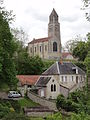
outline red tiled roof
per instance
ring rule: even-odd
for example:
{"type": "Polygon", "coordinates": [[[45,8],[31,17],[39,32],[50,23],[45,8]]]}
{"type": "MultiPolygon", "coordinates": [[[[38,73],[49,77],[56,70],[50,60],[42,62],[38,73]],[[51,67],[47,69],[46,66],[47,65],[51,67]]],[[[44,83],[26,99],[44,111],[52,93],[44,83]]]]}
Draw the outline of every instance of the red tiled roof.
{"type": "Polygon", "coordinates": [[[44,42],[48,41],[50,37],[48,37],[44,38],[34,39],[30,42],[28,43],[30,44],[39,43],[40,42],[44,42]]]}
{"type": "Polygon", "coordinates": [[[39,77],[39,75],[17,75],[16,77],[18,78],[22,85],[28,84],[29,85],[34,85],[37,81],[39,77]]]}

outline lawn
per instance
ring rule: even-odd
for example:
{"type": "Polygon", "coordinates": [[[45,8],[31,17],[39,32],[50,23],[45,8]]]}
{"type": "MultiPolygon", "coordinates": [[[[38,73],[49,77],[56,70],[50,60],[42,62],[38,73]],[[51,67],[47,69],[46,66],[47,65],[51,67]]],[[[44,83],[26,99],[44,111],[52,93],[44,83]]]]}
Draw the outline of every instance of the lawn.
{"type": "Polygon", "coordinates": [[[22,108],[27,107],[33,107],[38,106],[40,105],[36,103],[29,99],[30,98],[25,97],[23,98],[18,100],[19,103],[22,108]]]}

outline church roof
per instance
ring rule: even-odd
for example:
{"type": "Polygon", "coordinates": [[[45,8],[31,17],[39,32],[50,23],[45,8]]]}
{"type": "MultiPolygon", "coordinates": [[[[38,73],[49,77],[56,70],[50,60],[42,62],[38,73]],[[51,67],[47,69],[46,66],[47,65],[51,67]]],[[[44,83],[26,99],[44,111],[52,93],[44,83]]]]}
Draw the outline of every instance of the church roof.
{"type": "Polygon", "coordinates": [[[76,68],[78,70],[78,74],[84,74],[85,76],[85,72],[80,68],[74,64],[70,62],[66,62],[60,63],[61,62],[57,62],[55,63],[43,73],[41,74],[46,75],[55,75],[62,74],[60,75],[65,74],[69,74],[67,75],[72,74],[76,74],[76,68]]]}
{"type": "Polygon", "coordinates": [[[50,37],[46,37],[44,38],[34,39],[30,42],[27,44],[34,44],[35,43],[44,42],[48,41],[50,37]]]}
{"type": "Polygon", "coordinates": [[[43,87],[45,87],[47,83],[48,83],[51,78],[52,77],[39,77],[41,78],[37,81],[36,86],[43,87]]]}
{"type": "Polygon", "coordinates": [[[53,9],[50,15],[50,16],[53,15],[54,17],[54,15],[58,16],[58,15],[54,8],[53,9]]]}

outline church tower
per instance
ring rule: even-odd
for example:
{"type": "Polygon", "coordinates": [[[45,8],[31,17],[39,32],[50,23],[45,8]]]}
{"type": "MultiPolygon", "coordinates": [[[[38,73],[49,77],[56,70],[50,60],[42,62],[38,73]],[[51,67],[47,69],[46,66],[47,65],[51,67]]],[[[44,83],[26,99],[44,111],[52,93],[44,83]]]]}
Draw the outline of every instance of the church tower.
{"type": "Polygon", "coordinates": [[[60,60],[61,54],[61,43],[60,28],[60,23],[58,21],[58,15],[55,10],[54,7],[49,17],[48,32],[49,41],[48,44],[48,48],[49,52],[48,50],[49,55],[49,59],[51,59],[60,60]]]}

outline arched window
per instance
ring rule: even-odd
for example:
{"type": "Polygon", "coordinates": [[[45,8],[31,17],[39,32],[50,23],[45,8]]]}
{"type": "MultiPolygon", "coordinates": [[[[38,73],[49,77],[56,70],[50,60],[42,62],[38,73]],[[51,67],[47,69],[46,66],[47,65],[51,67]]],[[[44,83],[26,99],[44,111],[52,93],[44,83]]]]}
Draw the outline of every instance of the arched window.
{"type": "Polygon", "coordinates": [[[53,51],[57,51],[57,43],[55,41],[53,44],[53,51]]]}
{"type": "Polygon", "coordinates": [[[54,83],[54,91],[56,91],[56,85],[54,83]]]}
{"type": "Polygon", "coordinates": [[[51,84],[51,92],[53,92],[53,84],[51,84]]]}

